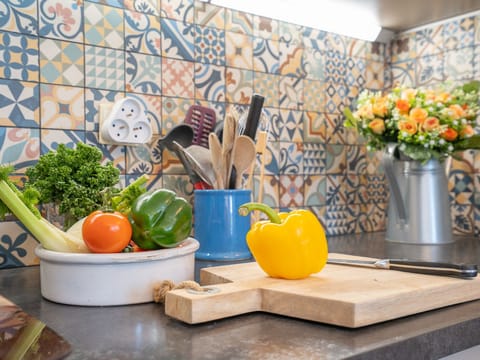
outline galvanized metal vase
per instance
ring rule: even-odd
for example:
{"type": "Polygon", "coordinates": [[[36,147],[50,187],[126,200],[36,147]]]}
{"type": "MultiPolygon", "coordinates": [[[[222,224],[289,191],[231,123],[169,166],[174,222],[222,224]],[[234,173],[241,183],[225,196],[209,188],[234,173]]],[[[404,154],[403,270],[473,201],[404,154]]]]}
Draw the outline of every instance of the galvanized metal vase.
{"type": "Polygon", "coordinates": [[[399,160],[396,155],[398,144],[389,144],[383,155],[382,162],[390,189],[390,196],[387,217],[386,241],[417,244],[447,244],[453,242],[450,205],[448,195],[448,185],[444,165],[436,159],[432,159],[425,163],[412,160],[399,160]]]}

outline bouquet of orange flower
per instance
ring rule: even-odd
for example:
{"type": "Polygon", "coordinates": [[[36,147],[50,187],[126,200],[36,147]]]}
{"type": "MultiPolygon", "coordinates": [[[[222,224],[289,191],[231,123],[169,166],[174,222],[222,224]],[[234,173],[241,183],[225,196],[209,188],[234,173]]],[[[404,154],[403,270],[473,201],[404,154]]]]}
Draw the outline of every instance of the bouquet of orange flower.
{"type": "Polygon", "coordinates": [[[456,152],[468,149],[480,149],[480,136],[476,135],[474,130],[479,110],[479,100],[480,82],[474,81],[462,86],[458,86],[449,91],[444,87],[435,89],[413,88],[402,86],[397,86],[388,94],[366,90],[359,95],[354,113],[347,108],[344,113],[346,117],[344,126],[355,128],[366,140],[368,150],[381,150],[388,143],[398,143],[401,152],[412,159],[422,161],[426,161],[432,158],[436,158],[442,160],[456,152]]]}

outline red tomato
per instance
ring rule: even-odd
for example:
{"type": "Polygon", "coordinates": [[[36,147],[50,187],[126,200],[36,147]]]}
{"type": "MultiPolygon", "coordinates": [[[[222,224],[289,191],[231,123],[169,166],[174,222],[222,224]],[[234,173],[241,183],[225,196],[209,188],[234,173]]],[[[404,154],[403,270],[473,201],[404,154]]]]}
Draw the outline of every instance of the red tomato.
{"type": "Polygon", "coordinates": [[[128,218],[118,212],[110,212],[94,211],[86,218],[82,226],[82,234],[84,242],[91,251],[97,253],[117,253],[122,251],[130,242],[132,234],[132,228],[128,218]]]}

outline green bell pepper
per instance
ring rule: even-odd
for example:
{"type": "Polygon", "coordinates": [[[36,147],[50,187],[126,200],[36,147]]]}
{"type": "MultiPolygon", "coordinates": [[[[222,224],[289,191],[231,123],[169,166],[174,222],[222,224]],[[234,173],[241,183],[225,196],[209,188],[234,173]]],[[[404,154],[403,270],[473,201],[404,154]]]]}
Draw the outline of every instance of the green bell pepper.
{"type": "Polygon", "coordinates": [[[157,189],[148,192],[141,195],[133,202],[129,216],[130,222],[133,230],[132,239],[141,249],[147,250],[151,250],[175,246],[185,239],[190,235],[192,227],[192,206],[183,198],[177,197],[175,192],[165,189],[157,189]]]}

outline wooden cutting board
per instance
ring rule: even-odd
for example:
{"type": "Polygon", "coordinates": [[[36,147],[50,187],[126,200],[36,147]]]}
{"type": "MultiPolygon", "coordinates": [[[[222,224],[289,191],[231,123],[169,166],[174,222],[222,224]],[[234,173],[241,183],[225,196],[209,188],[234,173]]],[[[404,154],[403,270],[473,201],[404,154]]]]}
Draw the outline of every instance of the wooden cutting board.
{"type": "MultiPolygon", "coordinates": [[[[268,277],[255,262],[205,268],[200,273],[201,284],[209,291],[199,292],[184,289],[167,292],[165,303],[165,313],[169,316],[191,324],[206,322],[252,312],[261,311],[324,323],[353,328],[360,327],[480,298],[480,278],[464,279],[442,276],[426,275],[390,270],[327,264],[322,271],[303,280],[283,280],[268,277]]],[[[363,260],[367,258],[330,253],[331,257],[363,260]]]]}

